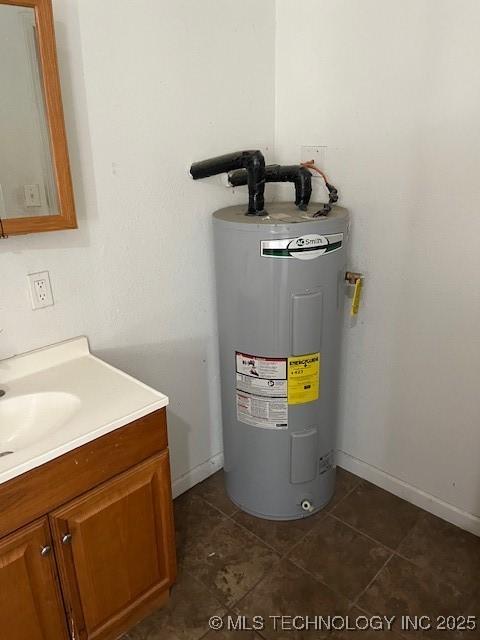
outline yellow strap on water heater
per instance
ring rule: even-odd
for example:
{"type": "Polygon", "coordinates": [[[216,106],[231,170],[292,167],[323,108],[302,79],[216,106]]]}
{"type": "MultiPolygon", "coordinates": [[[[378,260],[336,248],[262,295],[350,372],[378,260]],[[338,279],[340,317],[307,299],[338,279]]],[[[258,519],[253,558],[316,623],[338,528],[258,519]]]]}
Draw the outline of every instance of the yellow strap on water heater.
{"type": "Polygon", "coordinates": [[[355,286],[353,295],[352,299],[351,314],[352,316],[357,315],[359,310],[360,302],[362,287],[362,278],[356,278],[354,287],[355,286]]]}

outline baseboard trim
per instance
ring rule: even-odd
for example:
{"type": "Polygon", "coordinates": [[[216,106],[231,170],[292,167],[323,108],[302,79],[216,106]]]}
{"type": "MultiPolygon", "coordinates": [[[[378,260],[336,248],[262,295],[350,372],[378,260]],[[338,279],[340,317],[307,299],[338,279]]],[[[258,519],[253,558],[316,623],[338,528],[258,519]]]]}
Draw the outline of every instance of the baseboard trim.
{"type": "Polygon", "coordinates": [[[172,483],[172,490],[173,498],[177,497],[197,484],[201,482],[214,473],[223,467],[223,452],[220,452],[203,463],[192,469],[178,478],[174,479],[172,483]]]}
{"type": "Polygon", "coordinates": [[[472,514],[463,511],[375,467],[343,451],[337,450],[337,462],[339,466],[368,481],[453,524],[480,537],[480,518],[472,514]]]}
{"type": "MultiPolygon", "coordinates": [[[[472,514],[463,511],[417,488],[343,451],[337,450],[337,464],[348,471],[431,513],[455,525],[480,537],[480,518],[472,514]]],[[[178,478],[174,479],[172,483],[172,492],[174,498],[180,495],[222,468],[224,463],[222,451],[178,478]]]]}

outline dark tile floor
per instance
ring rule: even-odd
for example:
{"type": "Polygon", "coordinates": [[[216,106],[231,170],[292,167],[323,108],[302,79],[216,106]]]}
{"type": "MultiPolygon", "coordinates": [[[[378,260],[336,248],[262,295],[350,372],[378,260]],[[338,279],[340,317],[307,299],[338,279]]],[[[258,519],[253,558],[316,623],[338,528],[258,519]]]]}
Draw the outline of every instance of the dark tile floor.
{"type": "Polygon", "coordinates": [[[291,640],[328,637],[334,640],[424,638],[462,640],[480,640],[480,539],[437,518],[339,468],[335,498],[324,511],[304,520],[287,522],[275,522],[258,519],[238,510],[225,495],[221,471],[176,499],[175,506],[179,575],[168,606],[146,619],[126,635],[122,640],[223,640],[227,638],[291,640]],[[335,616],[349,617],[351,627],[357,617],[396,616],[392,631],[308,631],[274,628],[272,616],[335,616]],[[437,616],[454,616],[446,623],[463,626],[468,623],[464,616],[476,616],[477,630],[451,630],[407,631],[401,628],[401,615],[428,616],[436,626],[437,616]],[[253,616],[262,616],[266,623],[261,631],[209,630],[208,620],[213,614],[222,618],[225,626],[240,615],[251,623],[253,616]]]}

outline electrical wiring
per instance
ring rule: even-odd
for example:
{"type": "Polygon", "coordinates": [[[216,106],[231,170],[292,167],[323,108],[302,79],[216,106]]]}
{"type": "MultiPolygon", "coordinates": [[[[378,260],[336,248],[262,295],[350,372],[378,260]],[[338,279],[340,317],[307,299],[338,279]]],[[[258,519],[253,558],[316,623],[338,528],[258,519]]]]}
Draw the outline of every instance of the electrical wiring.
{"type": "Polygon", "coordinates": [[[322,209],[318,211],[314,214],[314,217],[327,216],[332,209],[333,204],[335,204],[338,200],[338,192],[336,188],[329,182],[324,172],[316,166],[314,160],[309,160],[311,161],[301,162],[300,165],[309,170],[317,173],[323,178],[326,187],[329,193],[329,200],[328,204],[324,204],[322,209]]]}

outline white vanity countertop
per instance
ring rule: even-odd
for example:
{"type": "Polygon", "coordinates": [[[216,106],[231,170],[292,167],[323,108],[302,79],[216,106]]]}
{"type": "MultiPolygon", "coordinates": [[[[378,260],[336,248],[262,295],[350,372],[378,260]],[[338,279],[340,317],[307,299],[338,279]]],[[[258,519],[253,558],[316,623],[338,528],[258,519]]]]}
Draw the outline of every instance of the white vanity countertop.
{"type": "MultiPolygon", "coordinates": [[[[55,345],[0,361],[0,389],[6,391],[6,395],[0,399],[0,436],[1,448],[6,447],[2,432],[11,433],[14,420],[8,418],[8,411],[2,415],[2,403],[13,399],[23,412],[22,424],[13,425],[15,431],[27,430],[26,445],[15,448],[15,438],[11,439],[13,453],[0,458],[0,483],[17,476],[167,405],[169,400],[166,396],[97,358],[91,354],[86,337],[80,337],[55,345]],[[36,438],[34,419],[29,422],[22,405],[25,397],[32,394],[55,400],[65,393],[73,401],[66,418],[62,418],[63,424],[53,429],[46,428],[44,434],[36,438]]],[[[48,425],[50,418],[59,420],[54,408],[48,409],[42,419],[48,425]]]]}

